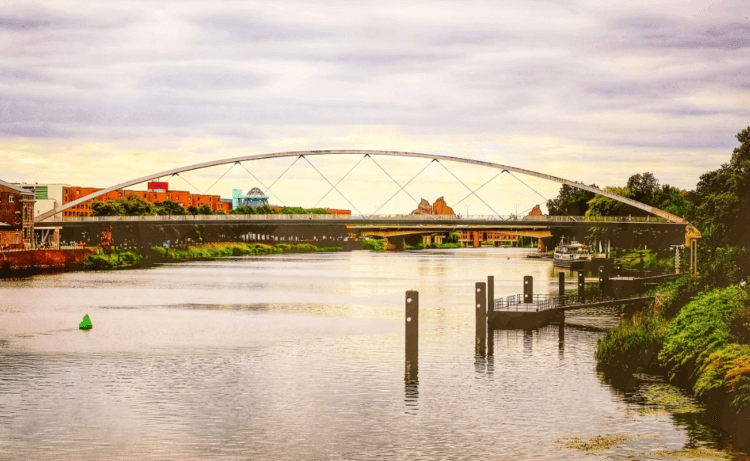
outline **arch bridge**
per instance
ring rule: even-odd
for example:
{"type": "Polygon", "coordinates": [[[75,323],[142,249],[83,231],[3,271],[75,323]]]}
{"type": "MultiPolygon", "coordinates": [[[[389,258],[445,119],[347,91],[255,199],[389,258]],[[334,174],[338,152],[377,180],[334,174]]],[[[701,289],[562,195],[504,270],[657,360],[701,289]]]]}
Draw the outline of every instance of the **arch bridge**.
{"type": "MultiPolygon", "coordinates": [[[[70,218],[59,219],[54,217],[68,209],[111,192],[161,178],[177,176],[186,172],[224,165],[232,165],[223,176],[236,166],[244,163],[279,158],[295,158],[294,162],[265,190],[266,194],[289,169],[300,160],[306,161],[330,186],[324,197],[335,190],[350,203],[356,211],[355,207],[337,187],[364,159],[370,158],[400,189],[375,211],[377,212],[402,190],[409,195],[405,188],[431,164],[436,161],[469,191],[468,197],[473,195],[494,211],[477,193],[479,189],[503,173],[508,173],[533,191],[530,186],[519,179],[514,173],[566,185],[601,195],[649,213],[661,219],[635,219],[627,217],[601,219],[581,217],[535,217],[535,222],[525,222],[517,217],[489,216],[484,219],[471,219],[477,226],[485,225],[498,230],[503,222],[509,230],[536,231],[556,226],[573,225],[592,225],[592,220],[602,224],[615,222],[667,223],[685,225],[685,243],[694,252],[700,233],[685,219],[665,211],[606,190],[567,179],[539,172],[503,164],[460,157],[427,153],[390,151],[343,149],[339,150],[316,150],[258,154],[210,161],[158,172],[123,182],[92,193],[38,216],[34,221],[39,222],[64,224],[70,222],[70,218]],[[376,161],[375,157],[400,157],[431,160],[429,164],[423,168],[407,182],[401,184],[376,161]],[[324,176],[308,159],[320,156],[361,156],[360,161],[335,183],[324,176]],[[466,164],[484,168],[499,170],[498,174],[478,188],[472,189],[457,177],[445,164],[466,164]],[[513,221],[517,222],[517,227],[509,226],[513,221]]],[[[361,232],[398,232],[398,226],[425,225],[423,217],[413,216],[400,216],[398,225],[389,217],[375,214],[365,215],[360,212],[360,216],[351,216],[349,225],[361,232]]],[[[206,218],[238,219],[234,217],[211,217],[206,218]]],[[[406,232],[419,232],[412,229],[400,229],[406,232]]],[[[119,221],[116,216],[112,221],[119,221]]],[[[256,179],[255,175],[245,168],[256,179]]],[[[465,221],[459,224],[469,224],[465,221]]]]}

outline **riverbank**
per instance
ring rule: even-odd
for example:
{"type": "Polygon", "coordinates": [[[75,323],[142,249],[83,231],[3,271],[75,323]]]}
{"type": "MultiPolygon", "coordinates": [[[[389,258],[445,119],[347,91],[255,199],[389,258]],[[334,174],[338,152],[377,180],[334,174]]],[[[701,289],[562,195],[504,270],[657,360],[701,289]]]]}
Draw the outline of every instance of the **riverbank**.
{"type": "Polygon", "coordinates": [[[83,267],[85,261],[95,249],[89,248],[72,248],[70,249],[44,249],[0,252],[0,277],[4,277],[22,275],[31,275],[44,272],[52,272],[64,270],[79,269],[83,267]]]}
{"type": "Polygon", "coordinates": [[[734,286],[706,291],[701,289],[695,280],[685,277],[660,285],[656,291],[660,300],[649,309],[631,315],[610,331],[599,341],[596,356],[598,369],[613,381],[630,388],[638,380],[633,377],[637,373],[649,373],[666,375],[672,383],[689,390],[698,398],[707,404],[707,418],[709,423],[730,433],[739,447],[745,451],[750,451],[750,297],[747,292],[734,286]]]}

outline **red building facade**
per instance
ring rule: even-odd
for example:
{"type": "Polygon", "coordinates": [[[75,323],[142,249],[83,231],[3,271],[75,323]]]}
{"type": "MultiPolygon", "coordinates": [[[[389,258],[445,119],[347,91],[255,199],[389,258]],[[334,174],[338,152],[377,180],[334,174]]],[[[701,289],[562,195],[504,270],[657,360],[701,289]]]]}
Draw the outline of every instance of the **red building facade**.
{"type": "MultiPolygon", "coordinates": [[[[232,211],[231,203],[222,202],[221,197],[216,195],[192,194],[188,191],[179,191],[169,190],[168,182],[149,182],[147,191],[121,190],[113,191],[102,195],[94,199],[77,205],[63,212],[63,216],[67,217],[88,216],[93,216],[92,204],[94,200],[102,201],[127,198],[129,196],[134,195],[154,203],[160,203],[166,201],[173,201],[186,209],[191,206],[198,207],[205,204],[209,206],[212,211],[221,211],[228,213],[232,211]]],[[[63,187],[63,204],[69,203],[87,195],[102,190],[99,188],[75,187],[63,187]]]]}
{"type": "Polygon", "coordinates": [[[34,226],[34,193],[30,191],[0,180],[0,249],[10,249],[33,248],[34,226]]]}

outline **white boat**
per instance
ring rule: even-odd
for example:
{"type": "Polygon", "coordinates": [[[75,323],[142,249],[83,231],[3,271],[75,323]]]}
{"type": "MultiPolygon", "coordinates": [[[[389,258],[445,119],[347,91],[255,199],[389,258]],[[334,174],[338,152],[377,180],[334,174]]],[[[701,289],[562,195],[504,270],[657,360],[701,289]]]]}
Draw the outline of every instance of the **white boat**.
{"type": "Polygon", "coordinates": [[[553,256],[553,264],[557,266],[569,267],[574,263],[580,261],[587,261],[591,259],[591,254],[585,244],[580,243],[573,240],[569,243],[565,242],[564,236],[556,247],[553,256]]]}

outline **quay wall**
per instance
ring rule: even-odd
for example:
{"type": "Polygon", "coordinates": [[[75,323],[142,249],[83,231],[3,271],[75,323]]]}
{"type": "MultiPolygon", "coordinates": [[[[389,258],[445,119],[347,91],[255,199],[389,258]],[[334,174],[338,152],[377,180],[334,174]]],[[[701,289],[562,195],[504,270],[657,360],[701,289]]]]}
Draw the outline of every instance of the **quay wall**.
{"type": "Polygon", "coordinates": [[[66,270],[80,267],[88,256],[93,250],[89,248],[82,248],[78,249],[67,249],[63,250],[45,249],[18,251],[0,252],[0,273],[9,272],[35,270],[66,270]]]}

